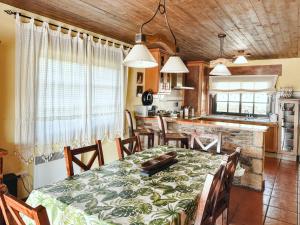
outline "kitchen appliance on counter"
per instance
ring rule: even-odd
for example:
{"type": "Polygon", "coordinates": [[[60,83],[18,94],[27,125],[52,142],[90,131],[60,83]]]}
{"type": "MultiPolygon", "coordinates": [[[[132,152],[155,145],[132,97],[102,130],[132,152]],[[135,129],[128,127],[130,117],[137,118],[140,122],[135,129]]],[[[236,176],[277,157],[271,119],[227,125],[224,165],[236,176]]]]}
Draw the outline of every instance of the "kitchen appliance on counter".
{"type": "Polygon", "coordinates": [[[142,103],[144,106],[148,106],[152,105],[153,101],[153,94],[152,90],[149,90],[145,91],[142,95],[142,103]]]}
{"type": "Polygon", "coordinates": [[[279,152],[280,156],[284,159],[296,161],[299,154],[298,150],[299,140],[299,109],[300,99],[280,99],[279,102],[279,148],[279,152]]]}
{"type": "Polygon", "coordinates": [[[146,117],[151,116],[155,116],[157,111],[157,106],[153,105],[148,106],[142,105],[136,105],[135,108],[135,115],[137,116],[146,117]]]}

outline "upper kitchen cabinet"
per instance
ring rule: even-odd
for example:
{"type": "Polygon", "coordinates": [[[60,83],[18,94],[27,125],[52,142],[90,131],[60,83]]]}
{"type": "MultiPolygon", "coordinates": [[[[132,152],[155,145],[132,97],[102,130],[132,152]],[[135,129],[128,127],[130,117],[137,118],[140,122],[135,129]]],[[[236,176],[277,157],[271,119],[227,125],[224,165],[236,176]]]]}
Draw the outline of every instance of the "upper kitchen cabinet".
{"type": "Polygon", "coordinates": [[[184,105],[193,107],[196,113],[196,114],[201,115],[208,114],[209,107],[208,88],[208,83],[209,77],[207,71],[208,65],[206,62],[200,61],[188,61],[187,64],[187,68],[188,66],[189,73],[185,75],[185,85],[187,86],[194,87],[194,90],[185,90],[184,95],[184,105]]]}
{"type": "Polygon", "coordinates": [[[162,93],[166,93],[171,92],[171,76],[170,74],[166,74],[160,73],[160,71],[163,66],[167,60],[168,60],[169,56],[167,52],[161,49],[157,48],[153,49],[149,49],[151,53],[157,62],[158,66],[153,68],[149,68],[145,69],[145,90],[147,90],[152,89],[153,93],[158,93],[158,92],[162,93]]]}

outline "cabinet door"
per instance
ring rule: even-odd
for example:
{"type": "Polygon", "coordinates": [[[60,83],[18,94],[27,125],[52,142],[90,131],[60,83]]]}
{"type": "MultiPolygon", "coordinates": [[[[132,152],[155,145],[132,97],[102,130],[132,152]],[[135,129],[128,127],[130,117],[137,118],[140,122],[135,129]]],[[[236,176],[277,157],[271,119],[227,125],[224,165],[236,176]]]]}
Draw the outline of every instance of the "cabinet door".
{"type": "Polygon", "coordinates": [[[157,51],[153,52],[151,52],[151,53],[158,63],[158,66],[153,68],[149,68],[145,69],[145,90],[147,90],[151,89],[153,92],[154,93],[158,93],[159,89],[159,85],[160,73],[159,74],[160,62],[158,61],[160,53],[157,51]]]}
{"type": "Polygon", "coordinates": [[[278,127],[269,127],[268,131],[265,134],[265,150],[268,152],[277,153],[278,151],[278,127]]]}
{"type": "Polygon", "coordinates": [[[194,108],[196,113],[200,115],[203,115],[208,113],[208,77],[206,74],[206,65],[205,63],[200,61],[196,61],[196,62],[191,61],[187,63],[187,65],[189,72],[186,76],[185,82],[187,86],[195,87],[194,88],[194,90],[185,90],[184,95],[184,105],[188,105],[193,107],[194,108]]]}

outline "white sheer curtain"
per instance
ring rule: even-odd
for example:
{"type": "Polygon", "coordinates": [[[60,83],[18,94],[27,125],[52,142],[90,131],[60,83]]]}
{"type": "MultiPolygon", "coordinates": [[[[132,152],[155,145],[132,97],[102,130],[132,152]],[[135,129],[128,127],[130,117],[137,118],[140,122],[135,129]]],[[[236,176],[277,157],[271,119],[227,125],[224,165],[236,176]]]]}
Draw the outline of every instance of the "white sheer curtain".
{"type": "Polygon", "coordinates": [[[15,140],[19,154],[23,160],[29,162],[36,156],[51,157],[52,153],[62,151],[64,145],[81,146],[93,143],[95,139],[112,139],[123,134],[124,116],[123,116],[125,101],[124,94],[126,90],[126,69],[122,64],[124,53],[123,49],[93,41],[93,37],[85,35],[72,37],[70,32],[66,34],[62,33],[60,29],[52,30],[46,22],[40,26],[36,26],[33,19],[28,23],[22,23],[17,15],[16,22],[17,31],[16,44],[16,97],[15,140]]]}

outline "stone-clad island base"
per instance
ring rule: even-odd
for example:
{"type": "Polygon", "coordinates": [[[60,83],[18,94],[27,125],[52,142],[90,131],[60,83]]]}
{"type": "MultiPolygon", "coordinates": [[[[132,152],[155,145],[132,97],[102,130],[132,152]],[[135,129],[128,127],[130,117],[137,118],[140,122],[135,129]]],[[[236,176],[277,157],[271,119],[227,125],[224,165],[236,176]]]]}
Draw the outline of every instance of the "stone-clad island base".
{"type": "MultiPolygon", "coordinates": [[[[267,131],[268,127],[259,125],[251,125],[221,122],[198,120],[180,119],[166,118],[168,125],[168,132],[182,132],[190,134],[194,133],[201,134],[216,134],[221,131],[222,135],[222,150],[229,154],[234,151],[237,147],[241,147],[241,154],[240,163],[241,167],[245,169],[244,175],[238,179],[235,179],[234,184],[238,186],[242,186],[257,190],[262,192],[264,185],[264,180],[263,176],[264,172],[264,154],[265,150],[264,139],[264,133],[267,131]]],[[[137,125],[139,127],[144,127],[151,128],[157,131],[159,131],[157,117],[136,117],[137,125]]]]}

